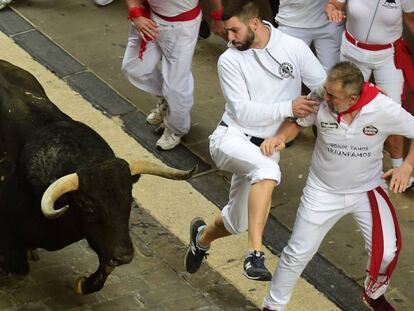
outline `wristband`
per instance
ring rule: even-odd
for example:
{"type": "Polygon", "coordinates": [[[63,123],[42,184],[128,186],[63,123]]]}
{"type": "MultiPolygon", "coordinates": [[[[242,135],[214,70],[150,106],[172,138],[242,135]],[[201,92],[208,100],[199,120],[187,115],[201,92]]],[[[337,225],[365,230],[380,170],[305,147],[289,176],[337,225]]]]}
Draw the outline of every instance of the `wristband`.
{"type": "Polygon", "coordinates": [[[133,7],[131,7],[128,11],[128,19],[131,20],[135,18],[142,17],[140,16],[145,16],[145,13],[143,9],[139,7],[135,6],[133,7]]]}
{"type": "Polygon", "coordinates": [[[218,9],[210,12],[210,14],[213,20],[218,21],[220,21],[222,17],[223,9],[222,7],[218,9]]]}

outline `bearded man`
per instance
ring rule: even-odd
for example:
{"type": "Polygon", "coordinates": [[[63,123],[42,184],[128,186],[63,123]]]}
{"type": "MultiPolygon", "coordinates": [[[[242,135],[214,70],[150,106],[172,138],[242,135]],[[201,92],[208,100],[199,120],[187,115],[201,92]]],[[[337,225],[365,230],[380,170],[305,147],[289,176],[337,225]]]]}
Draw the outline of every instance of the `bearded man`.
{"type": "Polygon", "coordinates": [[[217,128],[210,137],[210,150],[212,158],[219,169],[233,173],[229,198],[229,202],[217,216],[214,223],[207,225],[202,218],[194,218],[190,226],[190,245],[185,256],[185,265],[188,273],[195,273],[199,268],[209,249],[211,242],[219,238],[243,232],[248,229],[248,250],[244,263],[244,275],[250,279],[262,281],[270,281],[271,275],[264,264],[264,255],[262,249],[262,235],[269,211],[273,189],[280,183],[281,175],[278,164],[280,154],[276,153],[270,157],[264,156],[259,147],[263,140],[274,135],[287,117],[303,117],[316,111],[318,103],[300,96],[302,81],[311,91],[323,84],[326,76],[323,68],[306,44],[302,41],[282,33],[260,17],[258,7],[254,1],[232,0],[224,4],[221,18],[229,40],[228,48],[220,57],[218,63],[218,73],[223,94],[226,101],[225,111],[217,128]]]}

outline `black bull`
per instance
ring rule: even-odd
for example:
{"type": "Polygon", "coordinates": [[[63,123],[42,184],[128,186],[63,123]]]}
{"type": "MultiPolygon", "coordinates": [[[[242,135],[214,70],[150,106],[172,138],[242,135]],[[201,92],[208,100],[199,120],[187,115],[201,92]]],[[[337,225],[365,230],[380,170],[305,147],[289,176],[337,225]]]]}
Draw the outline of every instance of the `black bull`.
{"type": "Polygon", "coordinates": [[[99,266],[96,272],[89,276],[80,277],[75,284],[75,291],[81,295],[101,290],[107,277],[116,266],[130,262],[133,257],[133,248],[129,234],[129,220],[133,199],[131,191],[133,183],[137,181],[141,174],[152,174],[174,179],[187,179],[196,171],[182,171],[141,161],[126,161],[116,157],[109,145],[93,130],[84,124],[75,121],[58,109],[48,98],[40,83],[29,72],[0,59],[0,267],[7,272],[23,274],[29,273],[29,266],[27,260],[27,251],[36,248],[43,248],[50,251],[58,250],[72,243],[85,238],[99,257],[99,266]]]}

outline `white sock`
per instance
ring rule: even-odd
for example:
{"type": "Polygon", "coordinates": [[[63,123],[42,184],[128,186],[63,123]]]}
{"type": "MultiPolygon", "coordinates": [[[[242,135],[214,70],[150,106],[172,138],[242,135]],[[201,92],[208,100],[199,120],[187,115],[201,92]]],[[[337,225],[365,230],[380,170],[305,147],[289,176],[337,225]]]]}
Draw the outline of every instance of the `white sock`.
{"type": "Polygon", "coordinates": [[[203,250],[208,250],[210,246],[206,246],[202,245],[199,241],[200,236],[203,230],[205,229],[206,225],[202,226],[201,225],[198,229],[198,232],[196,237],[196,241],[197,247],[203,250]]]}
{"type": "Polygon", "coordinates": [[[392,167],[394,168],[399,167],[401,166],[403,162],[403,158],[402,157],[400,158],[391,158],[392,167]]]}

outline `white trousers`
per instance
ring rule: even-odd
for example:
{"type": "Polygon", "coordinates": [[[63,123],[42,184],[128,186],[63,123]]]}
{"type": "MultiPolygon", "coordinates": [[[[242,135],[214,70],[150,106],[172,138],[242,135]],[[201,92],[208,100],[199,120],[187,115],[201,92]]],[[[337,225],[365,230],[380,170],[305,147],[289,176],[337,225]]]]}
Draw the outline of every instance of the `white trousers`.
{"type": "MultiPolygon", "coordinates": [[[[264,301],[264,306],[280,311],[284,310],[291,297],[292,291],[303,270],[315,254],[328,231],[346,214],[351,214],[358,225],[364,238],[366,251],[371,255],[372,247],[372,214],[367,192],[352,194],[333,194],[317,190],[307,185],[304,189],[292,234],[288,244],[284,249],[272,280],[269,292],[264,301]]],[[[395,225],[389,207],[380,194],[374,191],[377,200],[383,235],[383,255],[379,273],[385,273],[390,262],[394,259],[397,248],[395,225]]],[[[374,287],[377,291],[370,296],[374,299],[383,294],[388,284],[381,284],[381,276],[378,280],[380,285],[374,287]]]]}
{"type": "Polygon", "coordinates": [[[250,137],[246,135],[238,129],[231,127],[218,126],[210,137],[210,154],[217,167],[221,170],[233,173],[232,177],[228,204],[223,208],[222,212],[223,220],[226,230],[232,234],[236,234],[244,232],[248,229],[248,198],[251,187],[251,185],[262,180],[269,179],[274,180],[280,183],[281,175],[278,163],[279,159],[279,153],[276,153],[270,157],[264,156],[261,152],[259,147],[250,142],[250,137]]]}
{"type": "Polygon", "coordinates": [[[122,64],[122,71],[131,83],[136,87],[144,91],[157,96],[164,96],[168,103],[169,107],[164,121],[166,126],[173,132],[179,135],[183,135],[187,134],[190,128],[190,111],[194,102],[193,96],[194,82],[191,70],[192,59],[197,41],[199,27],[202,19],[201,13],[196,19],[184,22],[167,22],[158,24],[160,33],[156,41],[152,41],[148,42],[146,50],[143,55],[143,60],[138,59],[138,55],[141,38],[135,27],[131,26],[127,45],[122,64]]]}
{"type": "Polygon", "coordinates": [[[369,81],[372,74],[374,76],[375,82],[378,86],[384,89],[388,96],[392,98],[396,103],[401,104],[401,96],[403,91],[404,81],[404,77],[401,69],[396,69],[394,61],[394,47],[388,49],[377,51],[371,51],[359,48],[352,44],[343,36],[341,48],[341,60],[347,60],[353,62],[362,72],[366,81],[369,81]]]}
{"type": "Polygon", "coordinates": [[[313,42],[315,49],[316,55],[326,72],[327,71],[340,60],[340,49],[342,34],[344,28],[344,24],[328,23],[328,24],[320,27],[312,28],[299,28],[280,25],[278,29],[287,34],[302,40],[309,46],[313,42]]]}

